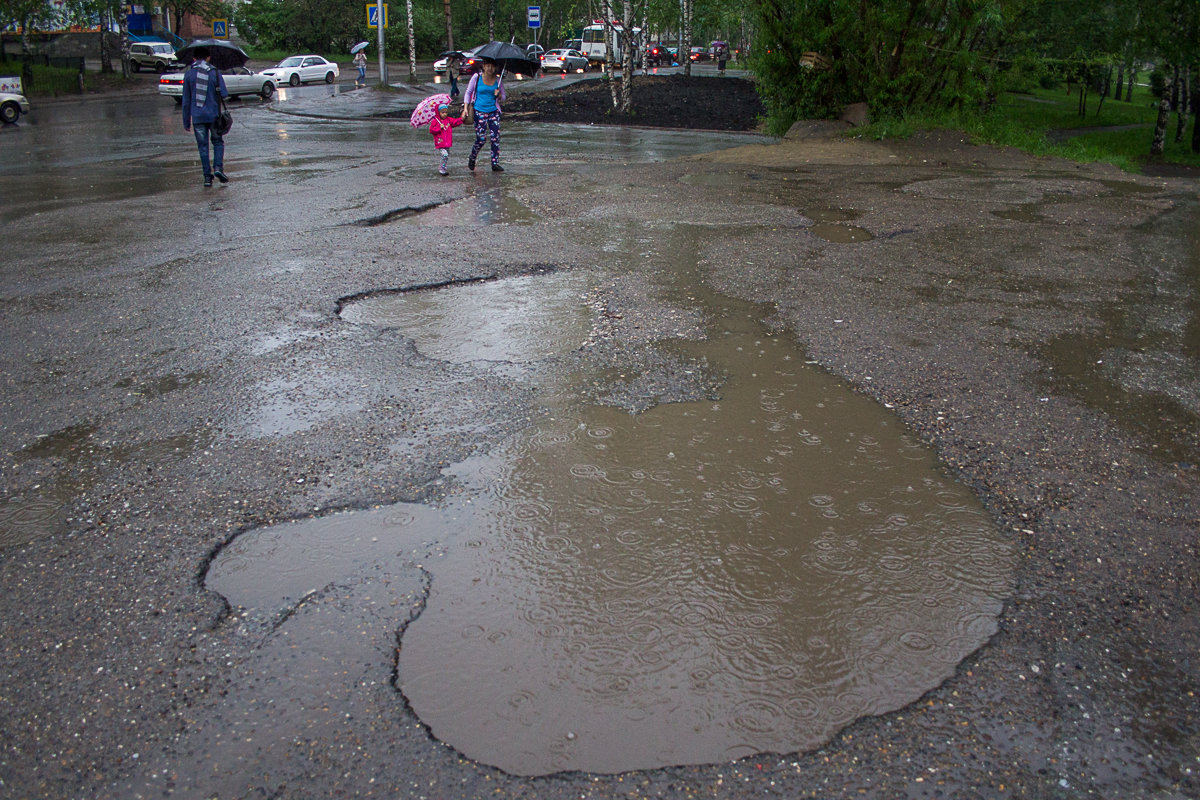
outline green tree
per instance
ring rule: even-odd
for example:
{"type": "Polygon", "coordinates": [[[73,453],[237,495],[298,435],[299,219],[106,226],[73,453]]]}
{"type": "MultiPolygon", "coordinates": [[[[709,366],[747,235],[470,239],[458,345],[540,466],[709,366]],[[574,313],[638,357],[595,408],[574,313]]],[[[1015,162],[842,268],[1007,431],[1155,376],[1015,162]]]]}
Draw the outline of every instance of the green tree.
{"type": "Polygon", "coordinates": [[[751,64],[760,78],[760,89],[774,128],[780,131],[798,118],[834,116],[846,103],[864,101],[876,116],[899,115],[908,110],[983,104],[993,92],[998,69],[997,55],[1017,0],[755,0],[756,30],[751,64]]]}

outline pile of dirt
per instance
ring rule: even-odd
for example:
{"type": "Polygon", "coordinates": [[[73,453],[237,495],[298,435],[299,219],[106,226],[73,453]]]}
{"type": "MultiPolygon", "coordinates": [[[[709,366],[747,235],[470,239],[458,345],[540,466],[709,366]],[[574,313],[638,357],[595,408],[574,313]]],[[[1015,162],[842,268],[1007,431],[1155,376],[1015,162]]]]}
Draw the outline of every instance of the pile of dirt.
{"type": "Polygon", "coordinates": [[[620,114],[614,110],[609,82],[601,79],[587,80],[571,83],[560,89],[544,89],[531,93],[512,92],[504,104],[505,115],[529,121],[627,125],[697,129],[741,131],[756,130],[765,111],[751,80],[731,77],[665,75],[634,76],[632,114],[620,114]]]}

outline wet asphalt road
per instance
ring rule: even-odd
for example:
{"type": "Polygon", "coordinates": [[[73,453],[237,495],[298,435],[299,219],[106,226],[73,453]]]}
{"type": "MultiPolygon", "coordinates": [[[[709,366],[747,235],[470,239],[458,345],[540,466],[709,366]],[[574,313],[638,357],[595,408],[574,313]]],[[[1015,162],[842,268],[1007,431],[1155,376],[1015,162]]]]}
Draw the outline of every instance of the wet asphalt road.
{"type": "MultiPolygon", "coordinates": [[[[503,175],[464,172],[466,136],[457,136],[450,179],[438,178],[433,150],[404,123],[363,117],[379,110],[368,95],[326,98],[317,86],[285,110],[241,102],[225,163],[233,183],[206,191],[173,103],[151,96],[52,104],[0,135],[6,251],[3,267],[3,548],[0,552],[0,795],[8,797],[1191,797],[1200,793],[1195,610],[1200,390],[1200,251],[1195,184],[1137,177],[933,140],[885,146],[822,140],[761,145],[753,137],[507,124],[503,175]],[[607,359],[652,374],[656,340],[678,334],[686,309],[665,306],[637,273],[682,248],[691,252],[713,288],[765,304],[768,323],[796,339],[812,359],[894,410],[982,499],[1020,553],[1016,588],[993,639],[943,685],[904,710],[855,722],[818,751],[608,776],[571,774],[524,780],[465,760],[431,738],[393,690],[397,629],[420,612],[427,587],[416,553],[361,625],[373,657],[314,676],[256,674],[260,649],[287,649],[287,627],[251,628],[201,584],[209,558],[240,531],[281,521],[404,500],[435,501],[453,488],[441,470],[492,446],[537,416],[537,371],[518,376],[423,358],[402,334],[342,323],[337,301],[369,291],[604,264],[631,277],[596,289],[613,325],[607,359]],[[273,730],[278,711],[253,705],[290,692],[311,712],[300,729],[273,730]],[[465,211],[441,225],[407,225],[416,214],[458,202],[465,211]],[[865,241],[815,234],[819,222],[866,230],[865,241]]],[[[660,402],[687,395],[664,378],[660,402]]]]}

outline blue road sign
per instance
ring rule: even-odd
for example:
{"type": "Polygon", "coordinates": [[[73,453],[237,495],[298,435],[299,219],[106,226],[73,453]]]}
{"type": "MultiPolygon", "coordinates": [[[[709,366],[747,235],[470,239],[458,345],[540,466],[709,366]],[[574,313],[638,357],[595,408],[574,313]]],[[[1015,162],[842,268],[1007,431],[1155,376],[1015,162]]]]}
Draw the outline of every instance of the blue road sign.
{"type": "MultiPolygon", "coordinates": [[[[377,29],[379,26],[379,4],[366,4],[367,16],[367,28],[377,29]]],[[[387,4],[382,4],[383,12],[383,29],[389,28],[388,8],[387,4]]]]}
{"type": "Polygon", "coordinates": [[[527,10],[528,28],[540,28],[541,21],[540,16],[540,6],[528,6],[527,10]]]}
{"type": "Polygon", "coordinates": [[[229,39],[228,24],[228,19],[214,19],[212,23],[213,33],[213,38],[220,39],[229,39]]]}

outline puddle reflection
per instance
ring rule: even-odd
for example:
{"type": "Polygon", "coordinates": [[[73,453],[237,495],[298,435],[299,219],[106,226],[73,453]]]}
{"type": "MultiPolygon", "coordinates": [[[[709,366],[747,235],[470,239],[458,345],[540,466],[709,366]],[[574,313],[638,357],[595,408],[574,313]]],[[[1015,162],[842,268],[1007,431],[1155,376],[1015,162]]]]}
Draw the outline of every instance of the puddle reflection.
{"type": "MultiPolygon", "coordinates": [[[[1010,584],[1012,553],[971,493],[944,477],[934,460],[880,407],[806,365],[789,341],[765,333],[751,305],[713,297],[701,301],[714,326],[707,341],[674,345],[730,374],[720,401],[667,404],[641,415],[570,402],[507,444],[449,470],[462,490],[438,510],[400,504],[387,511],[339,515],[337,522],[250,531],[215,559],[206,583],[261,615],[286,613],[285,599],[388,567],[388,552],[413,552],[413,542],[439,542],[439,557],[426,562],[433,581],[424,611],[403,633],[397,682],[415,713],[438,738],[470,757],[522,776],[573,770],[613,773],[672,764],[713,763],[761,752],[792,752],[818,746],[855,718],[903,707],[950,675],[959,661],[989,639],[1010,584]]],[[[457,358],[476,359],[484,343],[456,344],[475,327],[490,346],[519,339],[505,359],[544,357],[537,339],[573,338],[546,333],[584,308],[577,275],[554,273],[401,296],[399,305],[364,304],[359,321],[400,326],[424,347],[457,358]],[[522,342],[516,334],[535,311],[548,323],[522,342]]]]}
{"type": "Polygon", "coordinates": [[[525,205],[503,192],[500,187],[490,187],[457,201],[440,205],[433,209],[405,219],[406,224],[430,226],[471,226],[501,224],[530,224],[538,219],[537,215],[525,205]]]}

